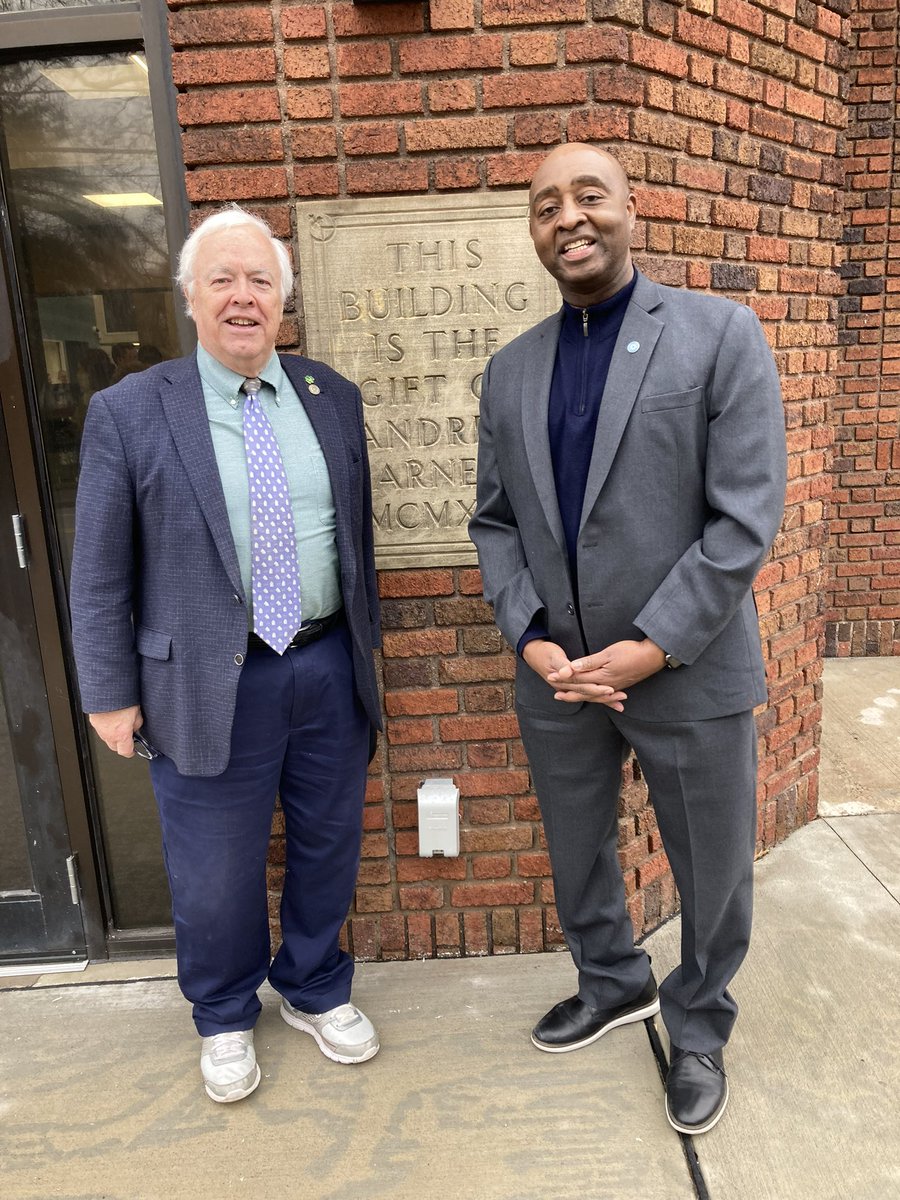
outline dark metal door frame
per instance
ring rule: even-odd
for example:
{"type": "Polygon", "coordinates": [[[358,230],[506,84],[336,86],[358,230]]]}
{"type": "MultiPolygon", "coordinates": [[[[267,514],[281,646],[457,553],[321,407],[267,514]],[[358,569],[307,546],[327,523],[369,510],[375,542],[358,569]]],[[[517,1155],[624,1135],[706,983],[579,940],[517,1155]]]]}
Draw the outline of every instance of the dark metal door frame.
{"type": "MultiPolygon", "coordinates": [[[[89,958],[106,958],[115,936],[108,926],[109,907],[98,818],[90,809],[94,793],[84,729],[71,682],[74,672],[63,571],[52,516],[53,511],[15,264],[13,233],[0,170],[0,399],[12,466],[12,483],[18,512],[23,516],[29,540],[29,564],[38,672],[43,671],[55,762],[58,772],[56,788],[77,863],[86,951],[89,958]]],[[[150,92],[168,240],[172,261],[190,228],[171,71],[171,53],[166,34],[166,5],[160,0],[120,3],[0,15],[0,70],[4,60],[112,50],[127,43],[143,45],[149,69],[150,92]]],[[[147,939],[135,938],[121,948],[133,952],[170,944],[151,933],[147,939]]],[[[195,331],[179,306],[177,319],[185,353],[192,347],[195,331]]],[[[71,911],[78,911],[72,903],[67,876],[64,892],[71,911]]],[[[55,840],[46,827],[39,828],[40,839],[55,840]]]]}

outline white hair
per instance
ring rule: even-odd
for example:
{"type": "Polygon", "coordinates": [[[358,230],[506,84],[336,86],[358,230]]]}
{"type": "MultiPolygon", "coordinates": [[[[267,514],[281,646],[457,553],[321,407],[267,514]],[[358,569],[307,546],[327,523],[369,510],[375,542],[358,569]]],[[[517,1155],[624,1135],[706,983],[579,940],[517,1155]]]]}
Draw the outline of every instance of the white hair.
{"type": "Polygon", "coordinates": [[[200,244],[206,237],[224,230],[243,226],[255,228],[270,239],[279,266],[282,305],[286,302],[292,291],[294,279],[290,256],[284,244],[275,237],[269,225],[262,219],[246,211],[235,203],[206,218],[194,229],[185,242],[180,253],[175,279],[187,299],[187,313],[191,316],[189,294],[194,282],[194,264],[200,244]]]}

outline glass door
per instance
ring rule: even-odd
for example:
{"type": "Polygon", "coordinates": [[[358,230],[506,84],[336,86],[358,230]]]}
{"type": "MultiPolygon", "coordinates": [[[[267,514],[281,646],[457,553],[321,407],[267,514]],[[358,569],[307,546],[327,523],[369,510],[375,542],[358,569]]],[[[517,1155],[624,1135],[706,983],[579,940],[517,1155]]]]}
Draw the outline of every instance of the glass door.
{"type": "MultiPolygon", "coordinates": [[[[140,43],[132,49],[35,57],[0,63],[0,167],[7,224],[8,284],[18,322],[37,459],[45,493],[45,519],[61,592],[67,586],[74,534],[74,505],[82,427],[90,395],[127,375],[183,352],[183,320],[176,309],[147,65],[140,43]]],[[[78,730],[83,756],[81,763],[108,938],[113,942],[168,937],[170,902],[162,861],[157,814],[144,761],[117,759],[82,724],[78,730]]],[[[0,809],[0,840],[6,825],[15,804],[0,809]]]]}
{"type": "Polygon", "coordinates": [[[27,538],[14,491],[5,424],[0,419],[0,962],[85,958],[85,948],[76,857],[72,853],[63,805],[46,688],[36,630],[29,576],[27,538]]]}

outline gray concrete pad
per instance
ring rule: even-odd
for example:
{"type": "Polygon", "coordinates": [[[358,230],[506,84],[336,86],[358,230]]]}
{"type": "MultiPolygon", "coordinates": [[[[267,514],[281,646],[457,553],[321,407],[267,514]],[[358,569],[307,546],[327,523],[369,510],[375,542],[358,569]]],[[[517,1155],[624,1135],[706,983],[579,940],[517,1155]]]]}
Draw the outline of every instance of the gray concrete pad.
{"type": "Polygon", "coordinates": [[[25,967],[7,968],[0,967],[0,988],[43,987],[57,988],[62,986],[162,978],[175,978],[177,971],[176,959],[173,955],[167,958],[151,959],[124,959],[58,964],[40,964],[28,975],[25,967]]]}
{"type": "Polygon", "coordinates": [[[900,813],[900,657],[826,660],[824,668],[824,695],[822,729],[819,814],[825,816],[858,814],[875,811],[900,813]]]}
{"type": "MultiPolygon", "coordinates": [[[[628,1027],[575,1054],[542,1055],[528,1043],[529,1027],[553,1002],[575,990],[571,959],[564,955],[360,965],[354,997],[379,1022],[382,1054],[358,1069],[328,1063],[309,1038],[288,1028],[278,1017],[276,996],[267,990],[256,1038],[264,1081],[255,1096],[235,1106],[216,1106],[205,1097],[199,1080],[197,1039],[168,961],[91,964],[84,973],[0,977],[0,1199],[5,1200],[450,1200],[691,1200],[694,1194],[678,1139],[664,1121],[662,1088],[644,1027],[628,1027]]],[[[827,662],[820,821],[796,833],[757,865],[757,917],[752,950],[733,987],[742,1012],[726,1055],[733,1097],[719,1127],[694,1141],[712,1200],[893,1200],[900,1195],[900,1046],[894,1034],[900,939],[900,663],[895,658],[827,662]]],[[[659,978],[677,961],[680,924],[677,918],[647,940],[659,978]]]]}
{"type": "Polygon", "coordinates": [[[17,975],[8,975],[4,976],[0,976],[0,990],[15,988],[23,988],[33,986],[40,976],[17,975]]]}
{"type": "Polygon", "coordinates": [[[888,892],[900,905],[900,813],[875,814],[860,817],[829,817],[827,823],[888,892]]]}
{"type": "MultiPolygon", "coordinates": [[[[880,1200],[900,1196],[900,1142],[897,1097],[900,1092],[900,1043],[894,1034],[897,1023],[896,982],[900,975],[900,907],[868,865],[822,820],[797,832],[758,864],[755,926],[751,950],[731,989],[742,1010],[725,1057],[733,1094],[721,1124],[694,1143],[713,1200],[880,1200]]],[[[680,921],[676,919],[647,939],[660,977],[677,961],[680,921]]],[[[857,817],[854,826],[872,819],[857,817]]]]}
{"type": "Polygon", "coordinates": [[[60,975],[49,973],[40,974],[35,980],[33,986],[57,988],[61,986],[116,982],[138,981],[148,979],[175,978],[177,974],[177,963],[174,955],[169,957],[149,960],[141,959],[122,959],[88,963],[85,967],[81,975],[75,974],[60,975]]]}
{"type": "Polygon", "coordinates": [[[276,996],[267,989],[256,1041],[264,1078],[257,1094],[235,1105],[213,1105],[202,1092],[197,1064],[199,1045],[175,981],[159,980],[6,991],[0,995],[0,1019],[7,1033],[0,1057],[0,1156],[3,1200],[163,1200],[273,1197],[298,1200],[689,1200],[694,1196],[680,1142],[665,1122],[662,1087],[644,1025],[625,1027],[580,1052],[554,1056],[533,1049],[527,1035],[533,1023],[554,1001],[574,991],[574,972],[568,954],[361,965],[353,997],[378,1021],[384,1048],[374,1060],[359,1067],[337,1066],[323,1058],[310,1038],[290,1029],[278,1016],[276,996]]]}

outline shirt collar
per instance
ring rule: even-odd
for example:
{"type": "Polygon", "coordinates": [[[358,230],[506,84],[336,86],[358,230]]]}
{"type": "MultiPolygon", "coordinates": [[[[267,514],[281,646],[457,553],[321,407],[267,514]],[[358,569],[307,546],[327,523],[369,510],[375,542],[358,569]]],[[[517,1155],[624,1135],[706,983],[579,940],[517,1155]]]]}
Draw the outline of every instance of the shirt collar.
{"type": "MultiPolygon", "coordinates": [[[[243,406],[243,395],[240,388],[246,377],[233,371],[215,358],[198,343],[197,348],[197,363],[202,382],[235,409],[243,406]]],[[[274,351],[264,367],[259,373],[259,378],[273,390],[275,403],[279,406],[284,386],[284,374],[278,354],[274,351]]]]}
{"type": "Polygon", "coordinates": [[[637,279],[637,270],[635,270],[631,279],[623,288],[607,299],[586,309],[572,305],[567,301],[563,300],[564,324],[574,329],[581,335],[584,311],[588,313],[592,330],[602,329],[604,325],[617,319],[621,320],[635,287],[637,279]]]}

